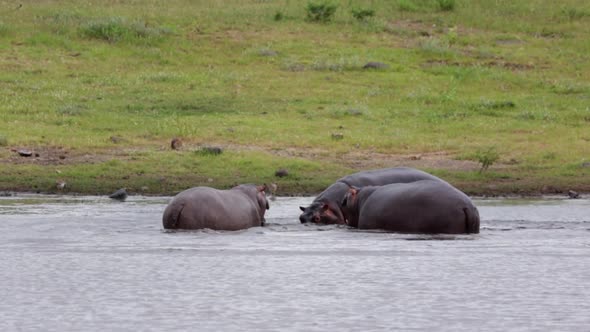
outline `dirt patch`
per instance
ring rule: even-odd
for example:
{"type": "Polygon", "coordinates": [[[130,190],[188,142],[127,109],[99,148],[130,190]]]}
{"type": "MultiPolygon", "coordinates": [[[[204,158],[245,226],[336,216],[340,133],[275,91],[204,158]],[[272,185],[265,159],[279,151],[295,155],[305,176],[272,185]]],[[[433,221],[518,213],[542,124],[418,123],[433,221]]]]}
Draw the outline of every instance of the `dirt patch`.
{"type": "Polygon", "coordinates": [[[236,151],[259,151],[282,157],[291,158],[300,158],[312,160],[322,160],[340,164],[349,168],[361,170],[366,169],[408,166],[406,167],[437,169],[457,171],[468,171],[479,170],[480,164],[474,161],[466,160],[457,160],[453,153],[445,151],[409,154],[392,154],[384,153],[368,150],[355,149],[344,153],[329,151],[318,148],[301,148],[291,147],[283,149],[276,149],[252,146],[228,145],[223,148],[236,151]]]}
{"type": "Polygon", "coordinates": [[[452,154],[445,152],[441,152],[414,154],[389,154],[376,152],[358,151],[351,151],[338,158],[343,164],[355,169],[366,169],[404,166],[418,168],[438,169],[459,171],[467,171],[478,170],[480,166],[477,162],[465,160],[458,160],[454,159],[452,154]]]}
{"type": "Polygon", "coordinates": [[[520,70],[530,70],[535,69],[535,66],[531,64],[527,64],[517,63],[505,61],[498,60],[498,61],[495,60],[484,63],[483,65],[487,67],[497,67],[515,71],[520,70]]]}
{"type": "Polygon", "coordinates": [[[123,159],[128,154],[121,150],[114,150],[102,151],[99,153],[80,150],[69,149],[59,146],[37,146],[29,147],[14,147],[5,152],[6,158],[1,159],[0,163],[17,164],[33,164],[45,166],[54,165],[87,164],[102,162],[113,159],[123,159]],[[19,155],[19,151],[31,151],[31,156],[27,157],[19,155]]]}
{"type": "Polygon", "coordinates": [[[448,32],[448,27],[438,25],[421,21],[411,20],[400,20],[388,22],[385,28],[385,31],[396,35],[410,37],[418,36],[427,37],[438,35],[448,32]]]}

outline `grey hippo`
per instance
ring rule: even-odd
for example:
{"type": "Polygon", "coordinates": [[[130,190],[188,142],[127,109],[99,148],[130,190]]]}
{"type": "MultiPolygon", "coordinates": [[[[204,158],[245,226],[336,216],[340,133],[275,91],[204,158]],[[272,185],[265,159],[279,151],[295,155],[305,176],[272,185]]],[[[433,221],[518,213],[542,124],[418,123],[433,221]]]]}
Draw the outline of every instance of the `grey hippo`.
{"type": "Polygon", "coordinates": [[[346,217],[341,208],[340,203],[349,190],[349,186],[363,187],[366,186],[377,186],[395,183],[407,183],[422,180],[444,181],[437,177],[423,171],[412,168],[404,167],[397,167],[358,172],[341,178],[334,183],[316,197],[310,206],[306,207],[299,207],[303,212],[300,216],[301,223],[306,223],[310,222],[328,224],[345,224],[346,217]]]}
{"type": "Polygon", "coordinates": [[[166,208],[163,215],[163,228],[168,229],[207,229],[234,231],[263,225],[265,212],[270,208],[265,194],[266,186],[258,186],[251,184],[242,184],[227,190],[220,190],[208,187],[195,187],[184,191],[175,196],[166,208]]]}
{"type": "Polygon", "coordinates": [[[410,183],[400,183],[381,186],[370,186],[362,188],[350,187],[341,204],[348,217],[348,225],[362,229],[380,229],[403,233],[445,233],[450,234],[479,233],[480,222],[478,210],[467,195],[446,182],[429,180],[423,180],[410,183]]]}

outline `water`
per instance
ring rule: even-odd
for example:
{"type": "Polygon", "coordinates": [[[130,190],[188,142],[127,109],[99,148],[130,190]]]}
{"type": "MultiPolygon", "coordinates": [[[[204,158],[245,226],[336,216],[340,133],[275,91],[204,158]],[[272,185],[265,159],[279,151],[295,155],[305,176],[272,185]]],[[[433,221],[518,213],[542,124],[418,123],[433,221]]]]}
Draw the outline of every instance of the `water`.
{"type": "Polygon", "coordinates": [[[387,330],[470,331],[589,331],[590,324],[590,201],[553,199],[533,200],[476,200],[482,219],[481,234],[454,236],[405,235],[377,232],[361,232],[333,226],[306,226],[298,223],[299,205],[307,205],[312,198],[277,198],[267,216],[268,227],[235,232],[196,231],[192,232],[165,232],[161,226],[161,215],[169,198],[130,197],[125,204],[98,197],[24,196],[0,198],[0,331],[383,331],[387,330]]]}

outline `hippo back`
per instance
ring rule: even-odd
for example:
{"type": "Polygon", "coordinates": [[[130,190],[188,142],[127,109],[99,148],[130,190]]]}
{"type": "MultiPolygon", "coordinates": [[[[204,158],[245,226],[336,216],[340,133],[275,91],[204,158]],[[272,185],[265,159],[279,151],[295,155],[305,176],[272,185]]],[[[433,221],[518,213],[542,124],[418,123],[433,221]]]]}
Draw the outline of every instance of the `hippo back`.
{"type": "Polygon", "coordinates": [[[202,229],[207,228],[217,230],[239,230],[262,225],[262,219],[256,199],[255,194],[250,195],[242,190],[233,189],[227,190],[219,190],[207,187],[195,187],[184,191],[175,196],[165,210],[163,217],[163,226],[167,229],[202,229]]]}
{"type": "Polygon", "coordinates": [[[358,172],[339,179],[316,197],[316,200],[328,199],[340,201],[344,196],[348,190],[349,186],[361,187],[370,186],[378,186],[396,183],[406,183],[424,180],[431,180],[444,181],[438,177],[417,169],[402,167],[389,168],[358,172]]]}
{"type": "Polygon", "coordinates": [[[407,233],[449,233],[453,234],[466,233],[479,233],[479,215],[477,209],[467,195],[445,182],[428,180],[423,180],[410,183],[404,183],[394,184],[378,187],[367,196],[359,194],[358,213],[358,227],[362,229],[382,229],[407,233]]]}
{"type": "Polygon", "coordinates": [[[406,167],[398,167],[396,168],[390,168],[365,171],[352,174],[344,177],[337,181],[340,182],[357,187],[372,186],[379,186],[394,183],[406,183],[424,180],[432,180],[443,181],[443,180],[435,176],[420,170],[406,167]]]}

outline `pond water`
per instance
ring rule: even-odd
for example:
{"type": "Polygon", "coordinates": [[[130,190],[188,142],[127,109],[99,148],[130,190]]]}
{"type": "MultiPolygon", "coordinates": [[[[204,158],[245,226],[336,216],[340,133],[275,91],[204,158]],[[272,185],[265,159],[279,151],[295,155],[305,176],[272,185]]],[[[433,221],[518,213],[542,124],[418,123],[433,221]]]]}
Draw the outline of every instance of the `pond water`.
{"type": "Polygon", "coordinates": [[[299,205],[307,205],[313,198],[278,198],[272,202],[267,217],[268,226],[235,232],[196,231],[168,232],[161,228],[161,215],[170,198],[133,196],[123,203],[100,197],[75,197],[20,195],[0,199],[0,331],[379,331],[389,330],[478,331],[589,331],[590,324],[590,201],[586,199],[475,199],[482,219],[481,233],[477,235],[445,236],[407,235],[378,232],[363,232],[335,226],[302,225],[298,221],[299,205]]]}

